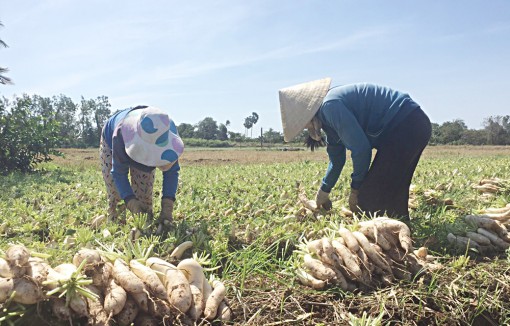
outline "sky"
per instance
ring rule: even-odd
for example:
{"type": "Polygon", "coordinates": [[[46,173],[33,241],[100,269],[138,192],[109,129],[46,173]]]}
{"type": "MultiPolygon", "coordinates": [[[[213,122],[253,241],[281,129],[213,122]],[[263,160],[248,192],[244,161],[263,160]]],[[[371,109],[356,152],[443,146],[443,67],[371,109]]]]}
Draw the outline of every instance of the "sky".
{"type": "Polygon", "coordinates": [[[169,113],[176,123],[197,123],[205,117],[211,117],[219,123],[231,122],[230,130],[244,133],[243,120],[254,112],[260,116],[254,130],[282,130],[278,96],[278,89],[331,76],[332,86],[361,82],[376,83],[408,93],[437,124],[460,118],[471,129],[483,129],[483,120],[490,116],[510,114],[510,0],[430,0],[424,1],[392,0],[254,0],[250,1],[220,0],[197,1],[67,0],[0,0],[0,38],[10,47],[0,49],[0,67],[7,67],[14,85],[0,86],[0,95],[9,98],[25,94],[49,97],[61,94],[71,97],[76,104],[83,98],[108,97],[113,111],[141,104],[157,106],[169,113]]]}

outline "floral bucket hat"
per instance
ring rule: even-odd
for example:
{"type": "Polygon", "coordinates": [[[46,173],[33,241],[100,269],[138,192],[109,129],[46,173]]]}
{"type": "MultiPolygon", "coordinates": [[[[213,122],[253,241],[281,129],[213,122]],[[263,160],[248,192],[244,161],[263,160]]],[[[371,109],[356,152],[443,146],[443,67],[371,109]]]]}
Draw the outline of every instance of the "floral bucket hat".
{"type": "Polygon", "coordinates": [[[156,167],[164,166],[176,162],[183,152],[184,148],[183,142],[179,135],[175,124],[171,118],[159,108],[149,106],[143,109],[134,110],[128,113],[122,122],[120,128],[125,145],[126,152],[130,158],[139,163],[147,166],[156,167]]]}

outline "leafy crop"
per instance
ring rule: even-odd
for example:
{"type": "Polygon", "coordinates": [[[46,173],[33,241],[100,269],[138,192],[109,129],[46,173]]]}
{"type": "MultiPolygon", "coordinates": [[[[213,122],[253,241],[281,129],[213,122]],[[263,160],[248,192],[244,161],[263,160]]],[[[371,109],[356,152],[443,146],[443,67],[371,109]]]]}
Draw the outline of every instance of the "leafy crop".
{"type": "MultiPolygon", "coordinates": [[[[344,221],[350,224],[356,222],[340,215],[340,207],[346,206],[349,192],[349,178],[352,168],[349,161],[331,195],[334,207],[331,213],[298,217],[301,206],[298,202],[296,182],[303,184],[308,198],[313,198],[327,165],[327,161],[321,162],[304,160],[290,163],[209,165],[182,164],[178,194],[174,213],[176,225],[175,231],[162,237],[152,236],[146,240],[160,256],[168,255],[177,244],[190,240],[194,243],[194,251],[208,256],[212,266],[222,266],[215,272],[224,280],[236,322],[258,324],[276,322],[320,324],[374,323],[402,320],[403,324],[467,324],[483,320],[504,324],[510,322],[510,276],[507,257],[482,259],[472,253],[456,252],[446,241],[447,233],[469,229],[461,217],[488,207],[503,206],[510,201],[510,194],[503,192],[490,197],[483,197],[470,186],[485,177],[510,178],[510,155],[463,155],[451,154],[426,156],[420,161],[413,180],[416,196],[416,207],[411,213],[411,229],[416,248],[424,244],[446,266],[440,276],[434,274],[411,283],[400,283],[367,295],[349,294],[333,289],[318,293],[295,282],[293,252],[303,238],[311,239],[326,235],[331,225],[344,221]],[[432,188],[438,197],[452,199],[453,205],[427,201],[424,192],[432,188]]],[[[13,173],[0,177],[0,248],[5,249],[9,243],[22,243],[34,251],[51,255],[48,260],[52,263],[69,262],[77,247],[95,247],[99,243],[116,248],[123,247],[137,221],[128,213],[126,225],[108,221],[96,230],[89,226],[91,219],[107,212],[106,194],[99,168],[80,166],[59,166],[45,162],[43,169],[31,174],[13,173]]],[[[154,196],[160,197],[161,175],[157,174],[154,196]]],[[[155,200],[155,212],[159,212],[159,201],[155,200]]]]}

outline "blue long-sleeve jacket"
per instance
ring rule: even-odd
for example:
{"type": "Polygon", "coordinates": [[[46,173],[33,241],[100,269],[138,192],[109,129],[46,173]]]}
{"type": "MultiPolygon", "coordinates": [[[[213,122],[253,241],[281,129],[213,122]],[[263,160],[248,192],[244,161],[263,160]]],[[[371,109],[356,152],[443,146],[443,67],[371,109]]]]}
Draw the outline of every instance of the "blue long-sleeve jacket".
{"type": "MultiPolygon", "coordinates": [[[[145,108],[145,106],[140,106],[135,108],[129,108],[118,112],[110,118],[106,123],[103,130],[103,137],[105,141],[112,150],[112,168],[111,172],[113,180],[121,198],[125,200],[135,197],[134,193],[130,184],[128,177],[129,167],[131,166],[139,170],[146,172],[151,172],[156,167],[150,167],[139,163],[131,159],[127,154],[125,150],[125,145],[119,126],[120,123],[130,111],[145,108]]],[[[163,178],[162,197],[170,198],[174,200],[177,189],[180,166],[178,161],[171,168],[163,173],[163,178]]]]}
{"type": "Polygon", "coordinates": [[[321,189],[326,192],[330,192],[338,180],[346,160],[346,149],[350,150],[353,163],[353,172],[351,176],[351,187],[357,189],[361,186],[370,166],[373,148],[377,148],[388,131],[406,117],[411,111],[420,106],[409,97],[409,95],[386,87],[365,83],[360,83],[335,87],[331,88],[324,99],[322,104],[318,111],[317,116],[322,123],[322,128],[326,134],[327,150],[330,161],[325,175],[322,181],[321,189]]]}

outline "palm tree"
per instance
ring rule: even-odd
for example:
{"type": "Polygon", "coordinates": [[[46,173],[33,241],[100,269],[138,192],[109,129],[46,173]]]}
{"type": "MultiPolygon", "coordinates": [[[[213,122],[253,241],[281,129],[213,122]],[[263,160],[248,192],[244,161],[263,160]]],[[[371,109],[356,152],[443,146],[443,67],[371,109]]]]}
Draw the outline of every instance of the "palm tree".
{"type": "Polygon", "coordinates": [[[252,112],[251,121],[252,122],[251,129],[251,136],[252,138],[253,131],[253,127],[258,121],[259,117],[257,113],[256,112],[252,112]]]}
{"type": "MultiPolygon", "coordinates": [[[[5,72],[9,72],[7,68],[0,67],[0,84],[12,84],[12,83],[11,79],[3,75],[5,72]]],[[[0,46],[3,47],[7,48],[8,46],[4,41],[0,39],[0,46]]],[[[0,27],[3,27],[3,25],[0,21],[0,27]]]]}

